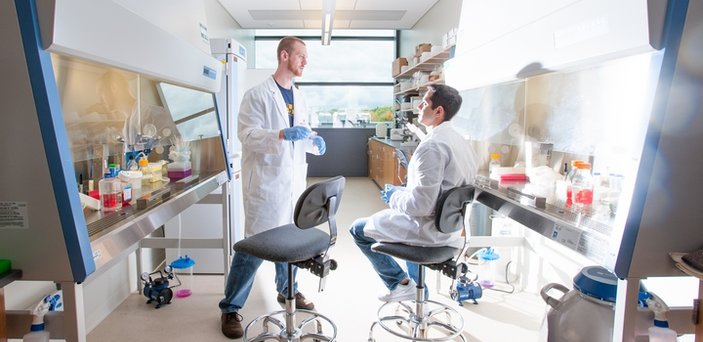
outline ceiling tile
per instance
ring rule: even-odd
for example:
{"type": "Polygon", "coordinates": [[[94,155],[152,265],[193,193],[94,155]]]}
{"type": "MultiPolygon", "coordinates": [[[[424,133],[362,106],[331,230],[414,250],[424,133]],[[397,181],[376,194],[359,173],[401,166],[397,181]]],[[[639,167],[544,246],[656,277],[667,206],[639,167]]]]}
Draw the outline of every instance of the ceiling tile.
{"type": "MultiPolygon", "coordinates": [[[[439,0],[335,0],[335,28],[382,29],[410,29],[439,0]]],[[[218,0],[240,26],[245,29],[286,28],[318,28],[323,0],[218,0]]]]}

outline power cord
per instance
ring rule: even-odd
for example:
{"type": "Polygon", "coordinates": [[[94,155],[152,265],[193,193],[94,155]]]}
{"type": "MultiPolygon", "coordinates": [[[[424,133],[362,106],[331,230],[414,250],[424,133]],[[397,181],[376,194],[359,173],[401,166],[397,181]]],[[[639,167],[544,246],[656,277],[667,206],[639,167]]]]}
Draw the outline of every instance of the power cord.
{"type": "Polygon", "coordinates": [[[510,290],[506,290],[495,288],[497,287],[484,288],[484,290],[489,290],[506,293],[510,294],[514,293],[515,289],[515,286],[511,284],[508,277],[510,264],[512,263],[512,260],[507,263],[506,262],[505,273],[505,282],[510,288],[510,290]]]}

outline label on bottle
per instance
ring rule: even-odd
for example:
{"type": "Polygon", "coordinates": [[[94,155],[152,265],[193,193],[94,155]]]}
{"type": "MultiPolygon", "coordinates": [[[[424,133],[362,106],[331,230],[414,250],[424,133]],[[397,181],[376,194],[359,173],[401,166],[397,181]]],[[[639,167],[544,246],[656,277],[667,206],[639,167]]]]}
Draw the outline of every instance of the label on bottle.
{"type": "Polygon", "coordinates": [[[126,183],[123,188],[123,201],[126,202],[130,202],[132,199],[132,186],[128,183],[126,183]]]}

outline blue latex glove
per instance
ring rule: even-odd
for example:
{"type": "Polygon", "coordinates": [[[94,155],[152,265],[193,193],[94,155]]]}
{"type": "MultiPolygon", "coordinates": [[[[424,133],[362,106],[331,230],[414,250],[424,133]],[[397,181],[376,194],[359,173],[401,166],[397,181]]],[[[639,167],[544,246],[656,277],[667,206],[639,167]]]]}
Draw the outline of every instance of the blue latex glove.
{"type": "Polygon", "coordinates": [[[296,141],[308,138],[312,132],[310,128],[305,126],[294,126],[292,127],[283,129],[284,139],[290,141],[296,141]]]}
{"type": "Polygon", "coordinates": [[[312,142],[315,147],[317,147],[318,151],[319,151],[319,155],[324,155],[326,150],[326,145],[324,140],[321,136],[315,135],[317,136],[312,137],[312,142]]]}
{"type": "Polygon", "coordinates": [[[400,187],[392,185],[393,184],[385,184],[384,188],[381,192],[381,197],[386,204],[389,204],[392,194],[400,188],[400,187]]]}

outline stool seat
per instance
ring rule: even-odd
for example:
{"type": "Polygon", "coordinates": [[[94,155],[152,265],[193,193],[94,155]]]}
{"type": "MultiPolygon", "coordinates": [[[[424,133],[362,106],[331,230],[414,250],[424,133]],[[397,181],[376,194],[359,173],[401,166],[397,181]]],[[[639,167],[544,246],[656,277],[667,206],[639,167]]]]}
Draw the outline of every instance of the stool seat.
{"type": "Polygon", "coordinates": [[[405,260],[424,265],[442,263],[453,258],[461,252],[461,249],[446,246],[432,247],[426,247],[414,246],[398,243],[379,242],[372,245],[371,249],[376,252],[385,254],[405,260]]]}
{"type": "Polygon", "coordinates": [[[330,236],[325,232],[316,228],[302,230],[293,224],[288,224],[255,235],[247,238],[236,243],[233,247],[236,252],[241,252],[258,257],[265,260],[276,262],[285,262],[294,263],[310,259],[316,256],[320,255],[328,249],[330,240],[330,236]]]}

